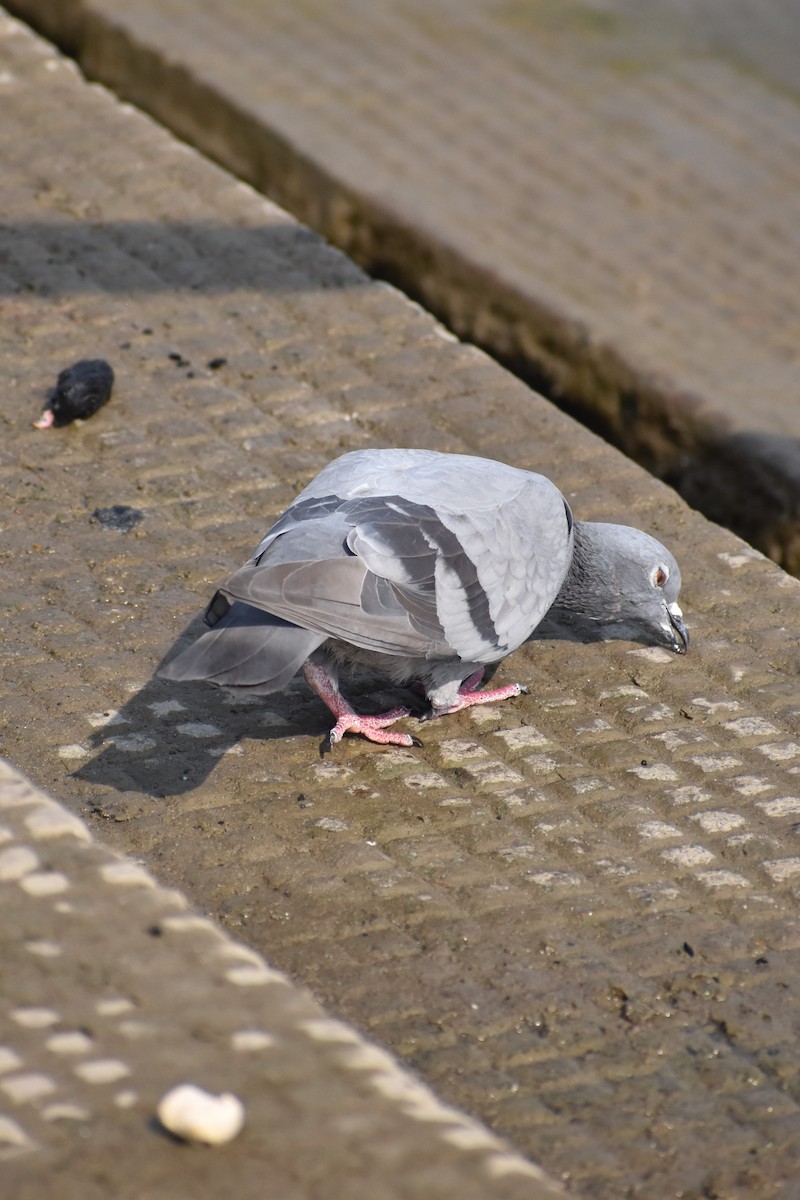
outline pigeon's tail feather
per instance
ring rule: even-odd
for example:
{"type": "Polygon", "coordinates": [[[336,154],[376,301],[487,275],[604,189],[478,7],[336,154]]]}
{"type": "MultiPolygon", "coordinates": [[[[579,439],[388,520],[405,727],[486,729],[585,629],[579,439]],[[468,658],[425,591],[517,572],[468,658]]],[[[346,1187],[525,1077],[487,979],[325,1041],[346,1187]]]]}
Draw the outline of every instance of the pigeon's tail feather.
{"type": "Polygon", "coordinates": [[[242,602],[229,603],[218,593],[209,606],[205,619],[212,627],[156,673],[161,677],[174,681],[205,680],[224,687],[246,689],[252,692],[267,693],[281,690],[297,672],[307,657],[326,639],[326,635],[310,631],[242,602]]]}

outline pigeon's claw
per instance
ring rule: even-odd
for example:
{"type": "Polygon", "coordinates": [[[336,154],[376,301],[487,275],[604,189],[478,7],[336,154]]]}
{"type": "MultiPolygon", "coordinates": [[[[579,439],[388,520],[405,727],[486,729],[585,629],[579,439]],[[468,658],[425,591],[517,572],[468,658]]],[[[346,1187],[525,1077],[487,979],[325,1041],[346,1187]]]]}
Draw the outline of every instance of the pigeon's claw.
{"type": "Polygon", "coordinates": [[[337,720],[320,747],[321,757],[348,733],[360,734],[375,743],[408,746],[420,744],[411,734],[388,731],[385,727],[411,714],[406,707],[397,707],[378,715],[361,715],[355,712],[339,690],[335,681],[325,669],[317,664],[307,661],[302,669],[307,682],[329,709],[337,720]]]}
{"type": "Polygon", "coordinates": [[[381,744],[390,744],[404,746],[411,746],[419,743],[412,735],[388,730],[385,727],[409,715],[409,710],[403,707],[399,707],[382,714],[371,716],[357,714],[351,710],[341,713],[327,736],[331,747],[341,740],[346,732],[360,734],[369,740],[381,744]]]}

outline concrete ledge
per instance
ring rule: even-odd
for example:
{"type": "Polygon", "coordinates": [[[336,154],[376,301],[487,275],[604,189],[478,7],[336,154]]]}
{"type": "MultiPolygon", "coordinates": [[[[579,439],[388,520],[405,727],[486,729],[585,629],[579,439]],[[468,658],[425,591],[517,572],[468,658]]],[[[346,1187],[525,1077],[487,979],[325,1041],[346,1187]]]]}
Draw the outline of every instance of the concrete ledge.
{"type": "Polygon", "coordinates": [[[794,573],[800,573],[800,410],[796,402],[798,299],[784,265],[797,249],[799,179],[794,164],[797,86],[789,81],[792,46],[800,54],[800,22],[775,0],[754,9],[743,0],[717,7],[656,0],[632,8],[625,0],[501,6],[452,0],[387,7],[351,0],[334,8],[318,0],[272,0],[254,12],[248,3],[186,5],[177,0],[131,6],[119,0],[15,0],[11,6],[74,53],[90,76],[103,81],[316,228],[373,273],[396,282],[449,324],[672,485],[707,515],[730,526],[794,573]]]}
{"type": "Polygon", "coordinates": [[[18,1198],[119,1197],[223,1195],[231,1190],[246,1200],[270,1193],[305,1198],[323,1193],[362,1197],[519,1198],[556,1197],[563,1192],[477,1122],[444,1104],[386,1053],[331,1016],[258,955],[192,909],[180,893],[163,889],[143,867],[98,845],[82,822],[0,760],[0,889],[3,927],[4,1017],[0,1064],[0,1162],[6,1194],[18,1198]],[[185,1082],[237,1095],[245,1107],[245,1129],[232,1145],[212,1150],[182,1145],[157,1125],[158,1100],[171,1088],[185,1082]]]}

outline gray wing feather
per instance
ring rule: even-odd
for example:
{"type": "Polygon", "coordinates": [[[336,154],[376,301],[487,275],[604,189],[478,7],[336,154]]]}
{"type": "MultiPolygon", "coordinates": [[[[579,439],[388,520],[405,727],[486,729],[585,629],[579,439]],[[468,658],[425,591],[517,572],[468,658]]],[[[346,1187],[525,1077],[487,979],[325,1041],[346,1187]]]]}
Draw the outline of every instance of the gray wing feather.
{"type": "MultiPolygon", "coordinates": [[[[161,677],[177,681],[194,680],[208,680],[222,686],[246,688],[254,692],[269,692],[281,690],[297,672],[304,661],[324,639],[318,632],[285,622],[278,616],[243,603],[233,603],[215,623],[213,628],[203,634],[190,646],[158,671],[161,677]]],[[[216,596],[208,611],[213,609],[217,600],[216,596]]]]}
{"type": "Polygon", "coordinates": [[[324,635],[345,640],[363,648],[391,654],[425,655],[431,648],[431,635],[416,630],[408,613],[390,591],[383,590],[371,580],[367,565],[355,556],[307,562],[268,563],[245,565],[221,586],[227,595],[266,610],[296,624],[324,635]]]}

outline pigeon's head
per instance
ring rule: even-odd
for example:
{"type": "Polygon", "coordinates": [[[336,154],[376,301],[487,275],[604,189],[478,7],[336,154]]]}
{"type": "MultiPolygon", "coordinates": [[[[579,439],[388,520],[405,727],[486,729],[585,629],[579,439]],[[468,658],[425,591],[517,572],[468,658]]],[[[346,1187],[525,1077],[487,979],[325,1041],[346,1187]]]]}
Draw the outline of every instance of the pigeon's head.
{"type": "Polygon", "coordinates": [[[615,623],[631,629],[628,636],[665,645],[677,653],[685,653],[689,646],[689,636],[677,601],[682,582],[679,566],[670,551],[650,535],[632,527],[598,524],[595,528],[601,531],[607,554],[606,561],[617,609],[615,623]]]}
{"type": "Polygon", "coordinates": [[[689,637],[677,599],[681,588],[681,572],[673,555],[653,537],[635,528],[602,523],[576,521],[573,564],[552,610],[552,621],[570,630],[573,636],[628,639],[652,645],[664,645],[680,655],[688,650],[689,637]]]}

